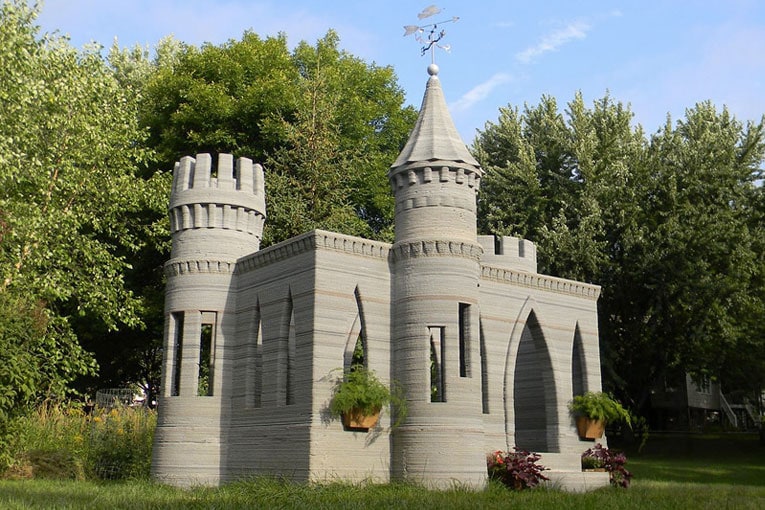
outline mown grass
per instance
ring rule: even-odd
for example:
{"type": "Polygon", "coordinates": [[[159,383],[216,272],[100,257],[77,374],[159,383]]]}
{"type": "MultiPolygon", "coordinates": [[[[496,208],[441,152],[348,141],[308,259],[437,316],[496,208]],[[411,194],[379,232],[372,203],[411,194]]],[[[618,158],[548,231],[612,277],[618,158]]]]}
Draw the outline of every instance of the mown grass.
{"type": "Polygon", "coordinates": [[[640,453],[628,453],[629,463],[628,467],[634,474],[637,480],[669,481],[681,483],[708,484],[765,487],[765,446],[760,444],[755,434],[654,434],[650,439],[644,451],[640,453]]]}
{"type": "Polygon", "coordinates": [[[311,509],[384,509],[395,508],[440,509],[511,508],[602,509],[762,509],[765,504],[765,491],[764,487],[693,484],[649,481],[637,482],[628,490],[609,488],[583,494],[572,494],[546,489],[539,489],[516,492],[494,485],[483,491],[470,491],[457,488],[445,491],[432,491],[408,485],[355,485],[345,484],[305,485],[262,479],[231,484],[218,489],[200,488],[185,490],[138,481],[118,482],[32,481],[0,482],[0,507],[11,509],[52,508],[91,509],[206,509],[224,508],[311,509]]]}
{"type": "Polygon", "coordinates": [[[590,509],[765,509],[765,448],[761,447],[753,435],[705,437],[653,436],[643,454],[631,454],[628,467],[636,474],[630,489],[607,488],[584,494],[571,494],[549,489],[514,492],[493,484],[481,492],[457,488],[444,491],[432,491],[405,484],[372,485],[339,483],[306,485],[267,479],[258,479],[233,483],[220,488],[204,488],[180,489],[138,480],[117,482],[42,480],[0,481],[0,508],[17,509],[45,508],[98,509],[182,509],[251,508],[369,509],[402,508],[433,509],[519,508],[590,509]]]}

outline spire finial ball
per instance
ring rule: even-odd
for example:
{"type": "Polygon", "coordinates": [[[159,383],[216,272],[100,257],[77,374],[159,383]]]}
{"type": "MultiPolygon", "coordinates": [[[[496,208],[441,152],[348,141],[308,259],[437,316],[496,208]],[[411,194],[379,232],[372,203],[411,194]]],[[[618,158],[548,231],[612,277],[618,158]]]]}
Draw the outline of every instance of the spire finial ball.
{"type": "Polygon", "coordinates": [[[433,63],[428,66],[427,71],[430,76],[435,76],[437,75],[439,71],[439,67],[434,63],[433,63]]]}

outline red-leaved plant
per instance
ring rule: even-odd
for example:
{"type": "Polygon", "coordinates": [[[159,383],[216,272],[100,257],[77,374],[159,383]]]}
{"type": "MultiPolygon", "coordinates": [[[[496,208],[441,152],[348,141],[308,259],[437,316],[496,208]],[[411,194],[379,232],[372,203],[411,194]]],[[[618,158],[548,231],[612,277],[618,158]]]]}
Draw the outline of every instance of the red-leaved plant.
{"type": "Polygon", "coordinates": [[[598,443],[594,447],[587,450],[582,454],[582,463],[583,467],[599,467],[604,468],[610,475],[610,481],[611,485],[625,488],[629,487],[630,481],[633,475],[625,467],[627,460],[625,455],[621,452],[615,453],[598,443]]]}
{"type": "Polygon", "coordinates": [[[513,453],[499,450],[487,455],[487,465],[489,478],[500,482],[511,489],[519,490],[536,487],[543,481],[550,480],[541,473],[548,468],[535,463],[542,457],[538,454],[515,448],[513,453]]]}

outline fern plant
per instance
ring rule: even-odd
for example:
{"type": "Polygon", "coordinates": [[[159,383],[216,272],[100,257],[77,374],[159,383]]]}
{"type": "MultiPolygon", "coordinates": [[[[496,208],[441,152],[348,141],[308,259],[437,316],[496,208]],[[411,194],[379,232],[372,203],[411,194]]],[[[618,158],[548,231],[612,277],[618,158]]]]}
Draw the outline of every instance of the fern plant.
{"type": "Polygon", "coordinates": [[[575,396],[569,405],[569,409],[575,416],[583,416],[593,420],[599,420],[612,423],[619,422],[623,422],[631,427],[631,420],[629,412],[618,402],[612,398],[609,394],[602,392],[587,392],[583,394],[575,396]]]}
{"type": "Polygon", "coordinates": [[[357,410],[367,415],[375,414],[391,401],[391,393],[387,386],[382,383],[373,372],[363,367],[354,366],[351,370],[344,371],[343,378],[339,378],[336,382],[333,391],[333,395],[329,407],[330,413],[334,418],[352,410],[357,410]]]}

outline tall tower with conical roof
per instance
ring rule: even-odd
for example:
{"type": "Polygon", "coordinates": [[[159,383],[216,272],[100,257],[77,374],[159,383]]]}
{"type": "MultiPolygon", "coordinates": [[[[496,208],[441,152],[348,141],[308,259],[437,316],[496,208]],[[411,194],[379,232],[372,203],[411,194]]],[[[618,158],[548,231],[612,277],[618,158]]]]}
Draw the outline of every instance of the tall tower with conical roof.
{"type": "Polygon", "coordinates": [[[418,120],[405,147],[388,172],[395,199],[395,242],[393,246],[392,321],[392,375],[406,391],[408,414],[406,421],[393,432],[392,477],[445,487],[455,480],[478,486],[485,484],[486,474],[485,459],[482,451],[483,435],[479,341],[479,261],[483,251],[476,236],[476,195],[482,174],[480,166],[470,154],[455,127],[448,111],[435,64],[428,66],[429,78],[418,120]]]}

